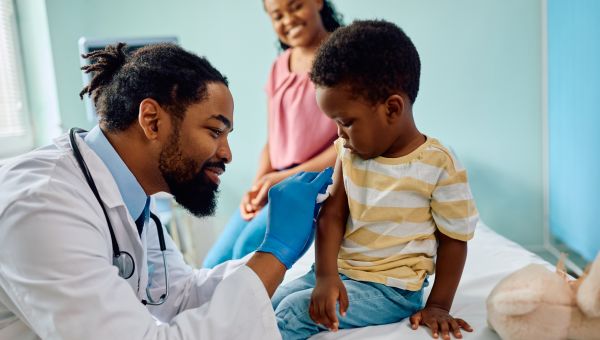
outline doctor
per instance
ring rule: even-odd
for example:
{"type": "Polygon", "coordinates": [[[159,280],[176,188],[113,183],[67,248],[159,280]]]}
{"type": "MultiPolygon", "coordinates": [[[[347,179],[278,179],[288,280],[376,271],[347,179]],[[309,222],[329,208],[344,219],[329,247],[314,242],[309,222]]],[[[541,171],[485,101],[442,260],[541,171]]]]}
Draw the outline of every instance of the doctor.
{"type": "Polygon", "coordinates": [[[331,172],[301,174],[281,183],[270,191],[271,210],[268,231],[262,246],[247,261],[229,262],[210,270],[194,270],[185,264],[180,253],[149,211],[149,195],[162,191],[171,193],[179,203],[197,216],[213,214],[219,178],[232,158],[227,138],[233,127],[233,102],[225,77],[205,60],[174,45],[157,45],[140,49],[130,56],[125,54],[123,43],[88,55],[93,64],[84,69],[94,74],[92,81],[80,94],[93,97],[101,122],[88,133],[76,130],[56,140],[54,144],[23,155],[0,168],[0,339],[280,339],[270,299],[288,269],[304,252],[311,241],[316,195],[329,184],[331,172]]]}

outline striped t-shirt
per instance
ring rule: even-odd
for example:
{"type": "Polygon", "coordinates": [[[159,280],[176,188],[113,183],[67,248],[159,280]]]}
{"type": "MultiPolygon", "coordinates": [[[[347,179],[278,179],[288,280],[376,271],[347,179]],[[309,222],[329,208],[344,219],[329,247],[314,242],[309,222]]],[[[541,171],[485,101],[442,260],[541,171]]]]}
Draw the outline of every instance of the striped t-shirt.
{"type": "Polygon", "coordinates": [[[428,137],[426,142],[408,155],[397,158],[377,157],[373,159],[364,160],[343,147],[343,140],[339,139],[334,143],[342,165],[344,186],[348,198],[349,214],[344,237],[338,257],[339,272],[353,279],[378,283],[413,291],[420,290],[427,275],[434,272],[434,258],[437,249],[436,230],[452,238],[465,241],[472,238],[478,219],[478,214],[467,180],[466,171],[448,149],[435,139],[428,137]]]}

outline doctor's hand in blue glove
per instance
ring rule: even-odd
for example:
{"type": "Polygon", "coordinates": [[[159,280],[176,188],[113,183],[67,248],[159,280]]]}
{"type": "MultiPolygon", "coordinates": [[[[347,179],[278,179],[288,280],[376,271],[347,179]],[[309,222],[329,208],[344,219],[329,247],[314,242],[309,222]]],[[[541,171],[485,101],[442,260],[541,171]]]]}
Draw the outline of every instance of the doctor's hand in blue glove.
{"type": "Polygon", "coordinates": [[[318,193],[324,193],[328,185],[332,183],[333,168],[328,168],[321,172],[301,172],[292,176],[272,187],[269,192],[270,209],[268,215],[267,229],[265,237],[257,252],[271,253],[288,269],[303,255],[310,246],[314,238],[314,221],[320,204],[315,203],[318,193]]]}

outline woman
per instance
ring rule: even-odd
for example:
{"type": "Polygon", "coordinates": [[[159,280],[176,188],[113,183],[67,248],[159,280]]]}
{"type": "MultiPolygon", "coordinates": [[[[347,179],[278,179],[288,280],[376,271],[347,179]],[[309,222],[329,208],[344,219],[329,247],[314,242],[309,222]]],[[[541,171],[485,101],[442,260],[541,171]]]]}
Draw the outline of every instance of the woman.
{"type": "Polygon", "coordinates": [[[308,75],[318,48],[331,32],[342,25],[340,17],[329,0],[264,0],[263,4],[283,51],[273,63],[265,89],[268,97],[268,140],[261,153],[258,170],[253,185],[242,197],[239,210],[233,215],[222,233],[205,258],[203,265],[209,268],[228,260],[240,258],[256,249],[264,237],[268,210],[267,193],[272,186],[289,176],[301,171],[320,171],[335,164],[336,154],[332,143],[337,137],[337,129],[334,123],[325,116],[316,104],[315,89],[308,75]]]}

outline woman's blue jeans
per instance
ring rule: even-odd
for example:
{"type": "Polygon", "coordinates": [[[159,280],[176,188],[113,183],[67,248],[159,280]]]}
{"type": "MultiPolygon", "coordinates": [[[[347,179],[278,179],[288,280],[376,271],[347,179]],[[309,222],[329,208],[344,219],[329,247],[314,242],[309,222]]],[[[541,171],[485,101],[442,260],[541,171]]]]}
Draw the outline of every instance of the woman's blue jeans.
{"type": "Polygon", "coordinates": [[[247,221],[242,218],[239,209],[233,214],[225,228],[206,256],[203,263],[203,267],[208,268],[212,268],[219,264],[232,259],[238,259],[243,257],[249,253],[255,251],[262,242],[264,238],[266,231],[269,204],[266,204],[252,220],[247,221]]]}

